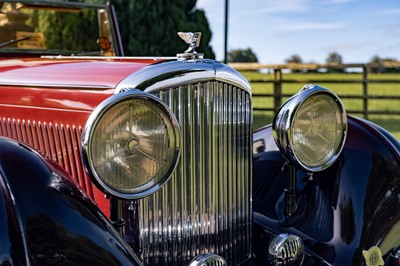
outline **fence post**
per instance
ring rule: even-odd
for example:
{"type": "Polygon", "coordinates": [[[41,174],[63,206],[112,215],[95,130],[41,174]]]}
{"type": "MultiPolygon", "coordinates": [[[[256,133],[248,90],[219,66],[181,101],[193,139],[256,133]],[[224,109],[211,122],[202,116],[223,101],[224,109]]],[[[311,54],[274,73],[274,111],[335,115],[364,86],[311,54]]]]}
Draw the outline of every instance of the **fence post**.
{"type": "Polygon", "coordinates": [[[368,119],[368,68],[364,63],[363,68],[363,75],[362,79],[363,91],[363,114],[365,119],[368,119]]]}
{"type": "Polygon", "coordinates": [[[281,69],[275,68],[274,71],[274,109],[275,115],[282,103],[282,73],[281,69]]]}

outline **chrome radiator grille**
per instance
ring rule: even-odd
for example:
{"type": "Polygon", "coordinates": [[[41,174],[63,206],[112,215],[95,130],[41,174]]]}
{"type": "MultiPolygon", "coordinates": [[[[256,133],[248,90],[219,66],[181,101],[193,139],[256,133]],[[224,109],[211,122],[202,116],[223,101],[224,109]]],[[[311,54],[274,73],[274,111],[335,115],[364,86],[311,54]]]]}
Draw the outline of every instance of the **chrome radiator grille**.
{"type": "Polygon", "coordinates": [[[138,201],[139,233],[141,257],[145,264],[157,265],[162,264],[188,264],[197,254],[209,252],[218,254],[225,258],[230,266],[243,262],[251,255],[251,151],[252,119],[250,94],[234,86],[215,81],[195,84],[158,92],[155,94],[173,110],[181,126],[181,145],[182,149],[180,161],[172,177],[162,189],[149,197],[138,201]]]}

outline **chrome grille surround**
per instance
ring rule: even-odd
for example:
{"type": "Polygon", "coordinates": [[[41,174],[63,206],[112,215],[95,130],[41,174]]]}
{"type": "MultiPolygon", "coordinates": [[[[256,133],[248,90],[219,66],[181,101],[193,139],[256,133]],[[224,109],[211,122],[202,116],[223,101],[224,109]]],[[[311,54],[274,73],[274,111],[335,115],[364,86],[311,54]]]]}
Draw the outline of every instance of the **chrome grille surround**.
{"type": "Polygon", "coordinates": [[[182,149],[180,161],[171,178],[162,188],[152,196],[136,201],[138,221],[136,228],[140,256],[145,265],[187,265],[197,255],[205,253],[214,253],[223,257],[229,265],[241,264],[251,256],[251,224],[252,214],[251,201],[252,189],[251,185],[252,167],[251,163],[252,147],[252,112],[250,88],[244,79],[238,73],[222,64],[211,61],[202,60],[193,62],[170,62],[148,67],[131,76],[117,88],[116,93],[129,87],[142,89],[156,95],[170,107],[178,120],[181,128],[181,145],[182,149]],[[143,83],[137,82],[142,77],[143,83]]]}

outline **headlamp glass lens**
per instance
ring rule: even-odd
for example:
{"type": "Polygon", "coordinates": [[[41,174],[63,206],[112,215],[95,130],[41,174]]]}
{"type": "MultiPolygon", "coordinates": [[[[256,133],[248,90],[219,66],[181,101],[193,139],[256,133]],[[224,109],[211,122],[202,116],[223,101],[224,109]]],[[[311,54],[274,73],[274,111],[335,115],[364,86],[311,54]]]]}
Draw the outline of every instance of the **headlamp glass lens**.
{"type": "Polygon", "coordinates": [[[121,193],[138,193],[145,191],[161,181],[170,169],[176,159],[176,150],[178,145],[173,126],[169,118],[156,103],[146,100],[138,98],[132,98],[117,103],[107,110],[101,117],[96,125],[92,136],[91,147],[91,152],[92,166],[97,174],[106,185],[121,193]]]}
{"type": "Polygon", "coordinates": [[[298,160],[308,167],[317,167],[326,163],[334,156],[341,147],[344,131],[342,112],[334,98],[326,94],[314,94],[305,100],[301,105],[296,113],[290,134],[293,151],[298,160]]]}

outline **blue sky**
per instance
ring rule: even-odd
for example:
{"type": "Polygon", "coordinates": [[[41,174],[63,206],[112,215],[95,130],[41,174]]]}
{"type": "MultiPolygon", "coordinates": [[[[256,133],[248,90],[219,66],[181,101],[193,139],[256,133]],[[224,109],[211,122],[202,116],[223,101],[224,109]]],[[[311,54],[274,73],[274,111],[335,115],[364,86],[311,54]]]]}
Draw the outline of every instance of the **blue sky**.
{"type": "MultiPolygon", "coordinates": [[[[342,57],[344,63],[367,63],[375,55],[385,58],[389,57],[400,60],[400,0],[229,0],[228,50],[251,48],[258,58],[260,63],[282,63],[292,55],[297,54],[306,62],[324,63],[330,52],[338,52],[342,57]]],[[[223,60],[224,40],[224,18],[225,0],[197,0],[197,8],[205,10],[213,35],[211,42],[217,60],[223,60]]]]}

